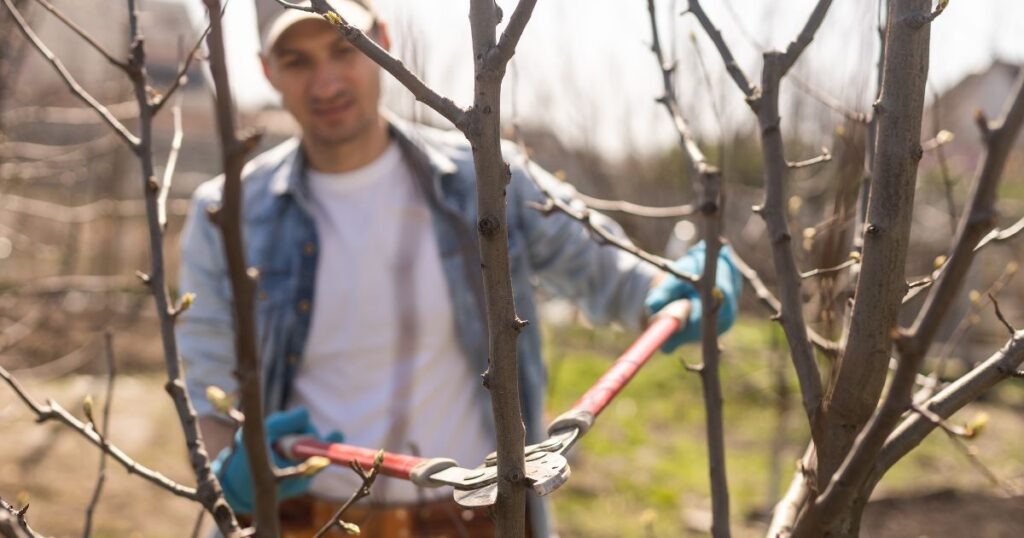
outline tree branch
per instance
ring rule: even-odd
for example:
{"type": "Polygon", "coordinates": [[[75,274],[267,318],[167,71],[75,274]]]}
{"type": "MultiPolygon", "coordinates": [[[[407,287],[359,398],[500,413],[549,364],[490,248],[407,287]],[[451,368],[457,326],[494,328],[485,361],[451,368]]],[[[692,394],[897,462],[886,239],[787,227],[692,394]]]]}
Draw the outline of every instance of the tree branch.
{"type": "MultiPolygon", "coordinates": [[[[968,404],[976,400],[985,392],[1000,382],[1013,376],[1024,361],[1024,331],[1018,331],[1001,349],[975,368],[940,391],[921,406],[942,419],[947,419],[968,404]]],[[[889,435],[872,466],[870,475],[862,490],[869,493],[887,470],[919,444],[930,433],[936,428],[936,423],[918,414],[912,414],[902,421],[898,427],[889,435]]]]}
{"type": "Polygon", "coordinates": [[[622,200],[605,200],[586,195],[577,191],[575,196],[587,206],[598,211],[606,211],[619,212],[646,218],[676,218],[692,216],[696,212],[696,208],[691,204],[661,207],[654,207],[641,205],[622,200]]]}
{"type": "MultiPolygon", "coordinates": [[[[906,289],[904,269],[910,232],[917,168],[921,156],[920,143],[921,123],[928,66],[929,30],[918,31],[900,22],[907,14],[930,6],[930,0],[899,0],[891,3],[880,97],[875,106],[877,133],[860,273],[846,337],[846,348],[837,365],[825,401],[824,436],[818,446],[818,477],[820,490],[824,490],[845,459],[849,462],[855,438],[874,413],[887,373],[894,328],[906,289]]],[[[813,520],[820,515],[824,525],[838,515],[838,507],[845,505],[847,499],[835,496],[826,503],[816,502],[811,517],[801,519],[800,530],[808,536],[826,530],[813,520]]],[[[857,464],[847,468],[852,469],[871,459],[889,426],[890,417],[879,422],[856,457],[857,464]]],[[[908,378],[911,388],[917,370],[902,360],[895,375],[903,381],[908,378]]],[[[885,413],[902,413],[910,401],[899,398],[889,403],[885,413]]]]}
{"type": "Polygon", "coordinates": [[[704,400],[712,503],[712,515],[711,534],[716,538],[727,538],[731,535],[729,519],[730,508],[725,453],[723,417],[723,403],[719,370],[720,352],[718,337],[718,311],[722,302],[721,290],[716,288],[718,260],[721,247],[721,172],[708,163],[678,105],[672,77],[672,67],[667,64],[663,55],[658,30],[654,0],[647,0],[652,36],[652,50],[662,75],[664,96],[659,100],[666,110],[676,130],[681,148],[692,171],[698,179],[705,248],[704,266],[698,287],[704,309],[701,319],[702,366],[699,371],[701,377],[704,400]]]}
{"type": "Polygon", "coordinates": [[[63,423],[78,433],[110,456],[124,467],[129,473],[138,475],[153,484],[177,496],[194,501],[198,500],[198,494],[195,489],[176,483],[160,473],[149,469],[139,464],[117,447],[105,441],[91,426],[80,421],[53,400],[49,400],[45,405],[39,403],[32,399],[16,379],[4,368],[0,366],[0,376],[11,388],[22,402],[35,414],[37,422],[45,422],[51,420],[55,420],[63,423]]]}
{"type": "Polygon", "coordinates": [[[252,136],[242,142],[238,138],[235,123],[232,93],[227,72],[220,0],[204,0],[210,20],[210,36],[207,41],[210,59],[210,67],[215,89],[215,108],[224,172],[223,192],[219,208],[208,215],[220,230],[223,240],[224,255],[231,288],[234,325],[235,375],[238,380],[241,410],[244,415],[254,419],[245,421],[242,426],[242,440],[249,457],[249,468],[254,494],[255,537],[275,538],[280,532],[275,475],[266,438],[260,376],[259,355],[256,343],[256,327],[254,309],[257,273],[249,270],[246,262],[242,221],[243,210],[242,171],[248,154],[255,146],[259,136],[252,136]]]}
{"type": "Polygon", "coordinates": [[[994,226],[996,215],[995,204],[999,186],[1010,151],[1024,122],[1024,72],[1015,83],[1012,91],[1004,106],[1002,118],[990,126],[990,133],[986,143],[987,153],[977,172],[971,199],[958,227],[957,234],[947,259],[946,268],[938,279],[911,330],[912,336],[901,345],[922,355],[932,341],[939,326],[950,306],[956,298],[976,253],[978,244],[994,226]]]}
{"type": "Polygon", "coordinates": [[[389,73],[412,93],[416,99],[437,112],[461,130],[466,119],[466,111],[458,106],[450,99],[439,94],[409,70],[401,60],[393,56],[360,30],[350,24],[332,10],[325,0],[312,0],[312,8],[306,8],[281,0],[276,1],[285,7],[319,14],[336,27],[343,36],[354,46],[389,73]]]}
{"type": "Polygon", "coordinates": [[[85,41],[111,64],[127,74],[130,74],[130,67],[126,62],[115,58],[108,52],[91,36],[54,6],[46,0],[34,0],[57,18],[76,34],[85,41]]]}
{"type": "Polygon", "coordinates": [[[750,102],[759,96],[759,91],[752,84],[735,60],[720,31],[707,16],[698,0],[689,0],[689,5],[686,12],[693,14],[715,45],[725,65],[727,71],[739,88],[750,102]]]}
{"type": "Polygon", "coordinates": [[[133,134],[117,119],[111,113],[105,106],[100,103],[81,87],[60,61],[34,32],[27,23],[11,0],[2,0],[4,5],[10,13],[19,29],[37,51],[39,51],[55,70],[73,94],[89,106],[104,120],[133,151],[137,151],[141,140],[133,134]]]}
{"type": "Polygon", "coordinates": [[[315,534],[313,538],[321,538],[336,526],[350,534],[359,534],[359,527],[351,523],[344,522],[341,518],[351,505],[363,498],[368,496],[378,474],[384,458],[384,451],[380,450],[374,460],[373,466],[367,471],[356,461],[349,462],[351,467],[361,478],[361,485],[349,498],[345,503],[334,512],[328,522],[315,534]]]}
{"type": "MultiPolygon", "coordinates": [[[[108,373],[107,388],[103,410],[103,419],[100,436],[105,448],[109,448],[108,434],[110,421],[110,411],[113,395],[113,391],[116,374],[116,367],[114,359],[112,336],[110,332],[106,332],[104,336],[104,356],[106,360],[108,373]]],[[[86,509],[85,522],[83,526],[83,538],[88,538],[91,533],[94,512],[101,496],[106,477],[107,450],[101,451],[97,481],[90,501],[86,509]]]]}
{"type": "MultiPolygon", "coordinates": [[[[764,283],[756,271],[743,260],[734,249],[733,254],[734,262],[746,281],[751,285],[762,304],[770,310],[774,321],[781,321],[781,304],[764,283]]],[[[812,344],[822,352],[831,357],[836,357],[841,349],[839,344],[826,338],[808,327],[807,332],[812,344]]],[[[806,383],[812,383],[808,379],[806,383]]]]}
{"type": "Polygon", "coordinates": [[[492,52],[487,59],[490,68],[503,70],[515,53],[515,49],[530,18],[536,4],[536,0],[519,0],[509,22],[492,52]]]}

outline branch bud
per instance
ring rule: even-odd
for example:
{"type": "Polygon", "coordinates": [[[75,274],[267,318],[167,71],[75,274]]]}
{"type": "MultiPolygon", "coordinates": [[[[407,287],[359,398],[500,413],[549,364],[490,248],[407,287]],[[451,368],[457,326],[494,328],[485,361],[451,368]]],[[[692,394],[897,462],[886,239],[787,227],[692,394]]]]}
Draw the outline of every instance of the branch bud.
{"type": "Polygon", "coordinates": [[[233,398],[228,395],[224,390],[219,387],[211,385],[207,387],[206,396],[208,400],[219,413],[230,414],[234,407],[233,398]]]}
{"type": "Polygon", "coordinates": [[[965,426],[965,437],[969,438],[973,438],[980,434],[984,429],[986,427],[989,420],[989,414],[982,412],[974,416],[965,426]]]}
{"type": "Polygon", "coordinates": [[[323,456],[312,456],[304,461],[301,466],[302,472],[301,471],[302,476],[309,477],[314,476],[331,464],[329,459],[323,456]]]}
{"type": "Polygon", "coordinates": [[[82,404],[83,412],[86,418],[90,424],[95,424],[93,417],[93,399],[90,393],[84,397],[82,404]]]}

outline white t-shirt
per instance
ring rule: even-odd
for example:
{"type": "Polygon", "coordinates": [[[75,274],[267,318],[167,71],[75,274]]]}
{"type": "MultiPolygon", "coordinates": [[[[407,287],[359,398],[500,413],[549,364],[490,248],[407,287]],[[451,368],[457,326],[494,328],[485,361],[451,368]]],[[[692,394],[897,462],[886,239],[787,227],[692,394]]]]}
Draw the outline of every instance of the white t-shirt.
{"type": "MultiPolygon", "coordinates": [[[[393,141],[383,155],[365,167],[339,175],[307,171],[320,247],[311,322],[304,358],[295,381],[291,406],[307,406],[314,426],[323,434],[335,430],[343,432],[348,444],[426,457],[451,457],[465,467],[477,466],[494,445],[486,433],[474,391],[478,389],[480,372],[473,372],[456,339],[451,302],[432,226],[430,211],[397,144],[393,141]]],[[[451,494],[441,489],[421,490],[409,482],[382,477],[376,482],[370,499],[391,503],[410,503],[451,494]]],[[[332,465],[313,480],[312,493],[329,498],[346,499],[361,483],[351,469],[332,465]]]]}

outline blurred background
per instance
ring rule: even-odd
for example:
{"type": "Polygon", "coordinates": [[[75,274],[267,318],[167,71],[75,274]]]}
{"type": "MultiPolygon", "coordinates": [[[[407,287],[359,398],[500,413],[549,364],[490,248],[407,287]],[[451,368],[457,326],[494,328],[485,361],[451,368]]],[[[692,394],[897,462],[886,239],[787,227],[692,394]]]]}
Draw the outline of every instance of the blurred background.
{"type": "MultiPolygon", "coordinates": [[[[91,110],[82,107],[2,11],[0,15],[0,364],[15,373],[38,399],[52,397],[74,410],[86,393],[103,394],[102,332],[113,331],[119,376],[110,438],[144,463],[190,483],[180,434],[162,386],[163,365],[152,301],[133,273],[149,266],[138,163],[91,110]]],[[[662,95],[660,74],[651,52],[647,4],[641,0],[566,0],[538,3],[503,88],[505,124],[518,123],[537,161],[590,197],[659,206],[690,203],[695,197],[668,117],[654,99],[662,95]]],[[[699,379],[679,366],[677,357],[660,357],[624,394],[580,447],[570,483],[553,498],[564,536],[700,536],[711,523],[699,379]]],[[[791,162],[816,157],[826,147],[833,159],[790,174],[790,218],[802,235],[796,258],[802,271],[846,261],[864,160],[864,122],[877,88],[878,2],[836,2],[811,46],[783,84],[783,129],[791,162]]],[[[922,140],[930,142],[920,169],[907,281],[927,275],[947,248],[984,151],[973,119],[978,109],[995,118],[1024,61],[1024,4],[1016,0],[954,1],[932,26],[932,55],[922,140]]],[[[954,419],[989,421],[987,429],[965,449],[937,433],[886,478],[865,521],[870,536],[989,536],[1024,536],[1024,414],[1024,385],[1012,380],[954,419]]],[[[739,327],[722,340],[729,469],[737,536],[763,534],[765,515],[787,483],[807,436],[783,335],[748,290],[739,327]]],[[[725,170],[725,235],[774,290],[773,272],[762,220],[749,210],[763,195],[757,125],[712,45],[680,1],[657,1],[663,44],[675,60],[678,97],[709,158],[725,170]]],[[[36,426],[10,392],[0,388],[0,496],[31,498],[35,527],[59,537],[76,533],[95,477],[98,454],[58,425],[36,426]]],[[[1015,277],[1024,240],[990,246],[981,254],[928,362],[949,380],[989,355],[1006,340],[986,293],[993,292],[1011,323],[1024,321],[1024,283],[1015,277]]],[[[472,79],[467,0],[375,1],[391,30],[395,53],[434,87],[463,104],[470,100],[472,79]]],[[[264,130],[263,149],[296,133],[258,68],[259,30],[280,8],[273,0],[230,0],[225,13],[231,74],[242,125],[264,130]]],[[[552,415],[570,404],[629,342],[629,334],[590,326],[572,306],[550,298],[542,316],[547,339],[552,415]]],[[[169,199],[168,270],[176,282],[177,242],[188,196],[199,183],[220,172],[219,151],[204,63],[196,62],[181,96],[184,140],[169,199]]],[[[763,50],[783,47],[798,34],[815,1],[722,0],[705,6],[750,78],[757,81],[763,50]]],[[[180,536],[193,524],[197,509],[111,467],[110,487],[99,511],[98,536],[180,536]]],[[[32,25],[85,88],[130,126],[137,113],[128,81],[32,0],[15,0],[32,25]]],[[[170,86],[181,59],[207,23],[200,0],[143,0],[140,5],[150,75],[158,89],[170,86]]],[[[68,0],[53,3],[111,51],[127,55],[128,32],[125,6],[68,0]]],[[[612,213],[639,245],[655,253],[676,254],[697,238],[697,226],[684,220],[612,213]]],[[[807,317],[821,333],[836,339],[841,327],[840,277],[805,280],[807,317]]],[[[1024,215],[1024,137],[1019,137],[1001,184],[999,225],[1008,226],[1024,215]]],[[[400,116],[439,126],[445,123],[389,79],[385,105],[400,116]]],[[[157,161],[162,166],[175,130],[167,110],[155,120],[157,161]]],[[[687,348],[684,359],[699,362],[698,349],[687,348]]],[[[919,304],[909,303],[904,314],[909,322],[919,304]]],[[[501,0],[507,14],[515,1],[501,0]]]]}

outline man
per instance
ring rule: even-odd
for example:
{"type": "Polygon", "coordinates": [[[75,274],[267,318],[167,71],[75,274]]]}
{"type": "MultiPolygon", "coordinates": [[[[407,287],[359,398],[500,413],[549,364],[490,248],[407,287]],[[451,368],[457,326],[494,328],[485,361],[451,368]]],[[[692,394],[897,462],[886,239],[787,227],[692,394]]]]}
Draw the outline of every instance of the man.
{"type": "MultiPolygon", "coordinates": [[[[372,448],[453,458],[464,466],[475,466],[495,447],[490,400],[478,377],[487,365],[482,289],[475,233],[475,181],[471,151],[462,135],[408,124],[380,112],[381,71],[322,18],[291,9],[274,19],[264,37],[263,65],[268,78],[299,125],[302,135],[255,158],[244,171],[244,222],[248,263],[259,271],[257,315],[269,443],[289,433],[301,433],[372,448]]],[[[617,322],[635,331],[651,312],[676,299],[689,298],[694,308],[685,329],[668,346],[697,339],[701,309],[694,288],[611,247],[598,245],[580,224],[562,215],[544,216],[529,205],[545,199],[526,173],[568,199],[571,190],[509,150],[513,178],[508,190],[508,223],[511,270],[518,315],[537,321],[531,281],[534,276],[549,290],[577,301],[595,323],[617,322]]],[[[219,201],[223,184],[216,178],[197,189],[182,239],[181,289],[197,293],[193,306],[181,320],[178,335],[190,393],[206,443],[229,502],[242,514],[252,510],[252,488],[241,443],[230,446],[236,427],[219,416],[205,396],[207,386],[235,389],[231,299],[219,235],[204,211],[219,201]]],[[[355,508],[346,515],[370,536],[484,536],[494,531],[484,514],[457,510],[446,490],[419,490],[411,484],[382,477],[375,485],[369,508],[355,508]]],[[[290,536],[308,536],[360,483],[349,469],[328,468],[313,479],[288,479],[279,485],[283,517],[294,523],[290,536]]],[[[536,322],[519,336],[519,371],[528,443],[543,439],[544,371],[536,322]]],[[[334,0],[335,11],[388,49],[389,31],[366,0],[334,0]]],[[[739,277],[726,253],[719,261],[719,286],[724,294],[719,329],[725,331],[735,318],[739,277]]],[[[534,496],[528,505],[532,536],[548,536],[547,507],[534,496]]],[[[700,272],[704,253],[697,248],[676,262],[687,271],[700,272]]],[[[620,231],[612,221],[596,215],[602,225],[620,231]]],[[[278,466],[295,463],[274,455],[278,466]]]]}

